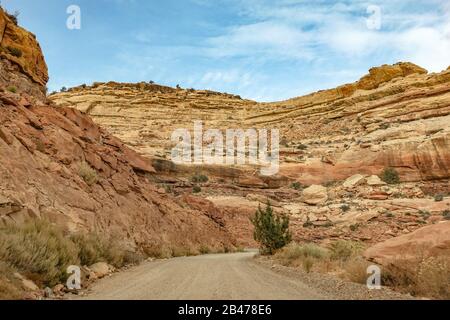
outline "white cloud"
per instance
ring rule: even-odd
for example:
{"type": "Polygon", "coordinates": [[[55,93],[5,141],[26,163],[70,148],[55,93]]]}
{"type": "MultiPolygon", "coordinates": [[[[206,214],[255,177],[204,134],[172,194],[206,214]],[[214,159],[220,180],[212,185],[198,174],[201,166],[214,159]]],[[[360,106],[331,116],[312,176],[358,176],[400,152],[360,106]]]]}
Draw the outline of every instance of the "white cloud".
{"type": "Polygon", "coordinates": [[[299,29],[285,24],[267,21],[269,22],[263,22],[232,27],[224,34],[220,36],[209,38],[206,43],[209,47],[207,53],[215,57],[240,56],[250,56],[248,55],[258,56],[262,54],[274,58],[306,58],[311,54],[306,47],[311,40],[309,34],[299,29]]]}

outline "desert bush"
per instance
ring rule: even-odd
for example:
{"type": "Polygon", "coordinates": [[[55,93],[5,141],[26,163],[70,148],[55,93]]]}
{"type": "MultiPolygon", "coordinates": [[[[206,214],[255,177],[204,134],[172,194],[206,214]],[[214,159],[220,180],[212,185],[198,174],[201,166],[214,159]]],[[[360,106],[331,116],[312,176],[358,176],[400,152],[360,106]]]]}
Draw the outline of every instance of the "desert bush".
{"type": "Polygon", "coordinates": [[[414,260],[409,259],[405,260],[399,259],[391,263],[383,268],[382,276],[382,280],[385,285],[393,287],[401,291],[409,293],[415,296],[420,296],[446,300],[450,299],[450,258],[443,256],[441,257],[418,257],[414,260]]]}
{"type": "Polygon", "coordinates": [[[306,222],[303,224],[303,228],[309,228],[314,227],[313,221],[312,223],[309,218],[310,217],[308,217],[306,222]]]}
{"type": "Polygon", "coordinates": [[[60,229],[45,221],[39,220],[32,220],[20,226],[12,225],[5,226],[0,229],[0,260],[15,268],[22,273],[39,284],[43,284],[48,286],[52,286],[65,280],[67,276],[66,269],[69,265],[75,265],[79,263],[76,245],[66,237],[60,229]]]}
{"type": "Polygon", "coordinates": [[[391,218],[395,217],[395,216],[392,212],[388,211],[387,211],[384,213],[386,217],[391,218]]]}
{"type": "Polygon", "coordinates": [[[291,184],[291,188],[298,191],[302,190],[302,188],[303,188],[301,183],[299,182],[294,182],[291,184]]]}
{"type": "Polygon", "coordinates": [[[305,244],[301,245],[297,244],[290,244],[282,249],[278,254],[277,252],[277,257],[287,261],[291,261],[308,257],[318,259],[322,259],[327,258],[328,254],[327,250],[317,245],[313,244],[305,244]]]}
{"type": "Polygon", "coordinates": [[[51,286],[65,281],[67,277],[66,269],[70,265],[90,265],[97,262],[106,262],[117,267],[121,267],[126,264],[137,263],[143,259],[140,255],[128,251],[123,248],[119,239],[112,236],[105,236],[93,233],[89,234],[76,234],[68,235],[60,228],[44,220],[30,220],[21,225],[9,225],[0,228],[0,260],[40,285],[51,286]]]}
{"type": "Polygon", "coordinates": [[[141,259],[138,254],[133,253],[124,249],[117,237],[111,236],[107,236],[94,233],[84,234],[86,233],[78,233],[70,236],[71,241],[75,244],[78,249],[78,255],[81,264],[88,266],[97,262],[106,262],[116,267],[121,267],[127,264],[138,263],[141,259]]]}
{"type": "Polygon", "coordinates": [[[16,271],[9,266],[5,263],[0,261],[0,300],[19,300],[23,298],[23,292],[20,281],[13,276],[16,271]]]}
{"type": "Polygon", "coordinates": [[[297,149],[301,150],[305,150],[308,149],[308,146],[304,144],[299,144],[298,146],[297,144],[297,149]]]}
{"type": "Polygon", "coordinates": [[[191,182],[196,183],[205,183],[209,181],[209,178],[205,175],[201,174],[197,174],[192,177],[191,178],[191,182]]]}
{"type": "Polygon", "coordinates": [[[432,215],[431,214],[429,211],[425,210],[420,210],[419,213],[422,217],[425,220],[430,219],[428,218],[432,215]]]}
{"type": "Polygon", "coordinates": [[[400,181],[399,175],[396,169],[392,168],[385,168],[382,173],[380,178],[385,182],[389,184],[398,184],[400,181]]]}
{"type": "Polygon", "coordinates": [[[171,257],[180,257],[195,256],[199,254],[199,252],[192,248],[188,246],[172,246],[171,249],[171,257]]]}
{"type": "Polygon", "coordinates": [[[343,267],[344,271],[344,278],[352,282],[363,284],[366,284],[368,277],[367,270],[371,263],[361,257],[356,257],[349,260],[345,263],[343,267]]]}
{"type": "Polygon", "coordinates": [[[357,255],[362,251],[363,247],[359,242],[349,241],[343,240],[339,240],[330,244],[329,248],[332,260],[337,260],[346,261],[353,257],[357,255]]]}
{"type": "Polygon", "coordinates": [[[328,254],[327,250],[317,245],[313,244],[305,244],[301,245],[292,243],[285,247],[275,254],[275,258],[282,264],[288,266],[301,266],[305,271],[310,273],[315,264],[320,263],[328,259],[328,254]]]}
{"type": "Polygon", "coordinates": [[[211,248],[209,246],[205,245],[201,245],[199,249],[199,252],[202,254],[207,254],[211,253],[211,248]]]}
{"type": "Polygon", "coordinates": [[[66,87],[62,87],[60,90],[60,92],[67,92],[67,88],[66,87]]]}
{"type": "Polygon", "coordinates": [[[167,246],[159,244],[153,244],[149,245],[146,245],[143,249],[145,256],[160,259],[164,259],[169,258],[172,256],[172,252],[170,248],[167,246]]]}
{"type": "Polygon", "coordinates": [[[10,46],[6,47],[7,51],[13,56],[18,57],[16,58],[21,58],[23,53],[22,54],[22,50],[16,47],[13,47],[10,46]]]}
{"type": "Polygon", "coordinates": [[[443,212],[443,216],[445,220],[450,220],[450,210],[446,210],[443,212]]]}
{"type": "Polygon", "coordinates": [[[261,253],[271,255],[291,242],[291,234],[289,230],[289,217],[286,215],[275,215],[269,203],[264,211],[259,207],[251,221],[254,226],[254,238],[260,245],[261,253]]]}
{"type": "Polygon", "coordinates": [[[6,89],[10,92],[13,93],[17,93],[17,88],[14,86],[10,86],[6,89]]]}
{"type": "Polygon", "coordinates": [[[202,191],[201,187],[196,185],[196,186],[193,187],[193,193],[200,193],[202,191]]]}
{"type": "Polygon", "coordinates": [[[18,11],[13,12],[15,13],[10,13],[5,10],[5,13],[11,20],[15,25],[18,25],[18,16],[19,18],[20,12],[18,11]]]}
{"type": "Polygon", "coordinates": [[[343,213],[344,211],[344,213],[349,211],[351,209],[350,205],[346,204],[342,204],[340,208],[343,213]]]}
{"type": "Polygon", "coordinates": [[[165,184],[164,187],[166,193],[173,193],[174,189],[172,185],[165,184]]]}
{"type": "Polygon", "coordinates": [[[434,196],[434,200],[437,202],[442,202],[444,199],[444,195],[442,194],[438,194],[434,196]]]}
{"type": "Polygon", "coordinates": [[[90,167],[88,163],[84,162],[82,162],[79,167],[79,169],[78,173],[89,186],[91,186],[97,183],[98,180],[97,171],[90,167]]]}

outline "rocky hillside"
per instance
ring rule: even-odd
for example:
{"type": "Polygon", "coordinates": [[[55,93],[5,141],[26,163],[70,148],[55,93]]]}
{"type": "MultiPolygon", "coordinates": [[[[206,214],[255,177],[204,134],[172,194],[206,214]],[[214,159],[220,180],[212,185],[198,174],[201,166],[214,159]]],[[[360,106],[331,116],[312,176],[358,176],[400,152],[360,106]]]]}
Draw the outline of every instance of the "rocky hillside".
{"type": "Polygon", "coordinates": [[[149,160],[141,156],[96,124],[86,115],[73,108],[56,108],[45,96],[45,85],[48,79],[45,61],[35,36],[15,24],[11,16],[0,10],[0,37],[1,41],[0,72],[0,224],[20,223],[30,218],[45,218],[71,231],[92,231],[117,235],[132,250],[145,250],[151,253],[160,250],[182,250],[194,252],[202,246],[219,249],[232,248],[233,242],[220,215],[206,210],[204,206],[192,209],[183,198],[177,198],[153,182],[155,171],[149,160]]]}
{"type": "Polygon", "coordinates": [[[429,74],[423,69],[410,63],[400,63],[395,65],[373,68],[370,73],[356,83],[277,103],[260,104],[234,96],[212,92],[176,89],[145,83],[136,84],[102,83],[74,88],[65,93],[52,94],[51,99],[61,106],[73,105],[90,116],[139,152],[150,156],[169,157],[172,146],[170,135],[175,129],[182,128],[192,129],[194,120],[202,120],[207,128],[276,128],[282,131],[282,175],[309,184],[345,179],[356,173],[377,174],[386,166],[398,168],[403,181],[416,181],[442,179],[450,177],[448,138],[449,130],[448,123],[450,111],[450,70],[437,74],[429,74]]]}
{"type": "Polygon", "coordinates": [[[221,93],[164,87],[151,83],[125,84],[110,82],[78,87],[49,96],[60,107],[74,106],[118,136],[136,151],[152,159],[159,181],[176,195],[190,194],[199,173],[208,176],[208,182],[201,183],[200,197],[208,199],[224,214],[229,230],[244,244],[251,244],[251,228],[248,219],[260,203],[270,202],[277,210],[290,214],[297,239],[323,241],[338,238],[355,239],[375,243],[412,231],[424,225],[445,219],[444,212],[450,209],[449,191],[450,161],[450,69],[436,74],[429,74],[426,70],[410,63],[400,63],[375,68],[355,83],[276,103],[260,103],[221,93]],[[170,162],[171,134],[177,128],[192,129],[194,120],[202,120],[206,128],[277,128],[281,131],[280,170],[278,176],[264,177],[253,167],[177,166],[170,162]],[[399,184],[389,185],[379,179],[386,168],[393,168],[399,176],[399,184]],[[435,196],[442,196],[442,201],[435,202],[435,196]]]}

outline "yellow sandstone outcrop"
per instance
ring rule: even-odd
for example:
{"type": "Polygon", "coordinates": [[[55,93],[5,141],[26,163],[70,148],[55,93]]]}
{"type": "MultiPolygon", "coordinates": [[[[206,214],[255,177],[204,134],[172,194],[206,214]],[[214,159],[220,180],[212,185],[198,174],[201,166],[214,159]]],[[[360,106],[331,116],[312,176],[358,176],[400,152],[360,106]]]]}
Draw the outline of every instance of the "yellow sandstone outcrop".
{"type": "Polygon", "coordinates": [[[49,78],[47,66],[39,44],[36,39],[35,35],[20,27],[15,22],[4,10],[0,8],[0,57],[5,58],[14,63],[20,68],[22,72],[31,78],[35,82],[43,86],[45,86],[49,78]]]}

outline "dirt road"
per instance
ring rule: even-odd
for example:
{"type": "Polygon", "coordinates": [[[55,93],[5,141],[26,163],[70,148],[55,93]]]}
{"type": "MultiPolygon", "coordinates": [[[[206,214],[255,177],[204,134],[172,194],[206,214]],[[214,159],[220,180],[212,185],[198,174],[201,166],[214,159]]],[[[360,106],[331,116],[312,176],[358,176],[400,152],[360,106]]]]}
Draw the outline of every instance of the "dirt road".
{"type": "Polygon", "coordinates": [[[104,279],[98,282],[93,286],[91,294],[87,295],[86,299],[100,299],[104,300],[115,299],[163,300],[170,299],[187,299],[191,300],[204,299],[242,300],[251,299],[286,299],[328,299],[324,294],[309,287],[297,279],[277,273],[268,268],[255,263],[253,258],[254,252],[246,252],[244,253],[208,255],[203,256],[178,258],[162,261],[148,262],[124,272],[118,273],[109,278],[104,279]]]}

